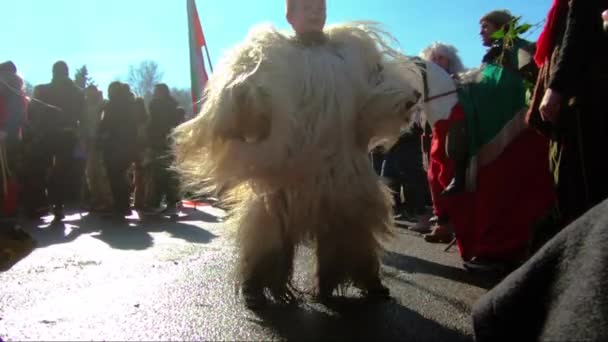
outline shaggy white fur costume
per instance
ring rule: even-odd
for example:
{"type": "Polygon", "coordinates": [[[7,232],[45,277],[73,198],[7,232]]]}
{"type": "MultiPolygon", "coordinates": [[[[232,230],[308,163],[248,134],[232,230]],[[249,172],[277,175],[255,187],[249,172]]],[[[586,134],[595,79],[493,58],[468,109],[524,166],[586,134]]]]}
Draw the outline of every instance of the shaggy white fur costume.
{"type": "Polygon", "coordinates": [[[412,87],[408,78],[414,65],[387,45],[384,34],[371,23],[353,23],[329,27],[325,31],[325,40],[316,44],[305,44],[268,26],[254,28],[244,42],[230,51],[208,83],[204,105],[199,116],[177,128],[175,135],[177,166],[188,188],[206,192],[220,189],[232,205],[231,222],[236,226],[240,260],[238,272],[244,285],[260,291],[268,290],[275,299],[282,299],[289,290],[295,248],[305,242],[314,242],[317,255],[317,278],[319,295],[330,295],[337,287],[351,283],[367,292],[383,288],[379,278],[380,239],[390,234],[393,223],[389,193],[373,171],[368,156],[369,146],[398,137],[401,127],[408,124],[411,109],[421,95],[412,87]]]}

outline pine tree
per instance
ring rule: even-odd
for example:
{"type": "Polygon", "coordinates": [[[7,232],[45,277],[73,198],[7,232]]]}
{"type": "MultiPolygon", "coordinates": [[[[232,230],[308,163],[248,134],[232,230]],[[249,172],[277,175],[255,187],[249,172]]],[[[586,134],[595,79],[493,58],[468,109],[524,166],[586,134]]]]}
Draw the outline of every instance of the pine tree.
{"type": "Polygon", "coordinates": [[[77,86],[83,89],[84,89],[90,85],[95,85],[95,83],[89,75],[88,72],[86,65],[83,65],[81,68],[77,69],[74,77],[74,81],[77,86]]]}

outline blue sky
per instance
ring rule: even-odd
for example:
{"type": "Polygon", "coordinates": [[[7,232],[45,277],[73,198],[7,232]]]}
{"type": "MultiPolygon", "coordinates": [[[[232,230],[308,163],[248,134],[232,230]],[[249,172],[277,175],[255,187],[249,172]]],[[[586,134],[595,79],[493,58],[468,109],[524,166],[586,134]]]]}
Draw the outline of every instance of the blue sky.
{"type": "MultiPolygon", "coordinates": [[[[0,27],[3,42],[0,51],[0,61],[13,60],[24,78],[34,84],[49,82],[52,63],[61,59],[68,62],[72,73],[76,68],[86,64],[93,79],[105,90],[111,81],[119,79],[125,80],[130,66],[147,59],[156,61],[164,73],[163,80],[171,86],[186,88],[190,86],[186,4],[186,0],[22,0],[16,1],[2,0],[0,27]]],[[[381,22],[399,41],[403,51],[409,54],[416,54],[429,43],[439,40],[453,44],[458,48],[466,66],[470,67],[478,64],[484,51],[479,38],[479,17],[490,10],[506,8],[530,23],[536,23],[544,19],[552,0],[328,0],[328,24],[352,20],[372,20],[381,22]]],[[[284,0],[196,0],[199,13],[213,63],[217,62],[225,50],[243,38],[251,26],[257,23],[270,22],[281,28],[287,28],[284,17],[284,0]]],[[[536,31],[528,37],[535,40],[540,32],[536,31]]]]}

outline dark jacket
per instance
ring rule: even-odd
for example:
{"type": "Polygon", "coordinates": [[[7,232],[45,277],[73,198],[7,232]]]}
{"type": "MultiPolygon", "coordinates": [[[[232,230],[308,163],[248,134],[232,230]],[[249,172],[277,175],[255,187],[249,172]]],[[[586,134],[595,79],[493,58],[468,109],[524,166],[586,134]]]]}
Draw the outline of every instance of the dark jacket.
{"type": "Polygon", "coordinates": [[[108,101],[105,105],[103,111],[102,118],[99,125],[98,132],[98,142],[101,146],[103,150],[111,155],[121,155],[121,157],[134,157],[137,147],[137,143],[136,139],[137,133],[136,118],[132,101],[126,98],[108,101]]]}
{"type": "Polygon", "coordinates": [[[583,94],[587,89],[605,85],[608,81],[608,36],[603,30],[602,12],[608,8],[608,0],[573,0],[570,9],[563,42],[557,63],[551,74],[550,88],[568,97],[583,94]]]}
{"type": "Polygon", "coordinates": [[[602,157],[605,153],[605,140],[608,135],[608,111],[605,105],[605,99],[608,92],[608,35],[603,30],[601,14],[608,6],[608,0],[572,0],[571,5],[567,12],[561,15],[555,27],[555,45],[549,59],[542,68],[528,116],[529,123],[552,140],[550,166],[554,174],[558,192],[558,203],[561,220],[566,223],[576,218],[590,208],[608,197],[608,166],[602,157]],[[557,122],[553,124],[542,120],[539,109],[545,91],[549,87],[563,96],[563,101],[557,122]]]}
{"type": "Polygon", "coordinates": [[[86,114],[85,97],[81,89],[76,86],[73,81],[67,78],[62,78],[58,79],[54,79],[51,83],[39,86],[39,99],[44,102],[60,109],[62,113],[56,115],[51,121],[53,127],[61,130],[68,129],[77,129],[80,125],[85,126],[86,114]]]}
{"type": "Polygon", "coordinates": [[[150,102],[149,109],[149,118],[147,130],[148,144],[152,149],[164,149],[168,147],[168,137],[172,130],[180,124],[183,119],[179,117],[177,109],[178,104],[171,96],[166,98],[155,98],[150,102]]]}

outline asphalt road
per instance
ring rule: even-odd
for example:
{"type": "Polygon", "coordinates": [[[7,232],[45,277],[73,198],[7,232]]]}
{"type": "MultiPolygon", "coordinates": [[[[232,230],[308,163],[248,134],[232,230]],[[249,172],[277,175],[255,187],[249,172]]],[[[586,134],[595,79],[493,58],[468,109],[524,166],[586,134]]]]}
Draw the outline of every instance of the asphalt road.
{"type": "Polygon", "coordinates": [[[70,215],[61,225],[51,226],[46,223],[29,222],[25,226],[39,242],[39,248],[9,271],[0,275],[0,337],[5,340],[315,340],[339,339],[356,340],[472,340],[470,312],[472,306],[491,284],[489,280],[476,278],[463,270],[456,249],[444,253],[444,245],[429,245],[416,234],[400,228],[388,247],[382,270],[384,281],[391,290],[392,300],[376,302],[363,300],[353,290],[329,305],[317,304],[310,295],[314,259],[310,250],[303,249],[299,252],[296,268],[296,285],[302,292],[302,303],[288,307],[273,306],[256,313],[247,310],[240,301],[233,281],[234,249],[228,233],[219,219],[222,211],[207,207],[174,221],[155,217],[131,218],[126,224],[89,216],[70,215]]]}

